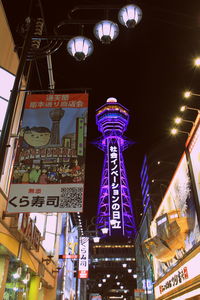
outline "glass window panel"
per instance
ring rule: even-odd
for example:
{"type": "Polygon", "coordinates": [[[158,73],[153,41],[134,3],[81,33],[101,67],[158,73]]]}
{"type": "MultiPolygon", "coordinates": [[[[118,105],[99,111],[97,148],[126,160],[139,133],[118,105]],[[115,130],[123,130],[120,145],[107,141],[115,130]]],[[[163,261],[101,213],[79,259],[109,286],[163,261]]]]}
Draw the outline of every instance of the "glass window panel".
{"type": "Polygon", "coordinates": [[[47,232],[54,233],[56,232],[57,216],[55,215],[48,215],[47,217],[47,221],[46,230],[47,232]]]}
{"type": "Polygon", "coordinates": [[[9,103],[4,100],[0,98],[0,130],[2,130],[4,120],[8,104],[9,103]]]}
{"type": "Polygon", "coordinates": [[[37,228],[38,228],[41,233],[42,237],[45,229],[44,226],[45,228],[45,222],[46,214],[38,213],[31,213],[30,216],[32,220],[33,218],[33,221],[36,217],[36,222],[35,224],[37,228]]]}
{"type": "Polygon", "coordinates": [[[42,244],[44,248],[47,252],[54,253],[55,236],[55,235],[50,233],[46,233],[45,235],[45,239],[42,243],[42,244]]]}
{"type": "Polygon", "coordinates": [[[9,100],[10,96],[10,91],[12,90],[15,78],[15,76],[9,72],[0,67],[0,96],[8,100],[9,100]]]}

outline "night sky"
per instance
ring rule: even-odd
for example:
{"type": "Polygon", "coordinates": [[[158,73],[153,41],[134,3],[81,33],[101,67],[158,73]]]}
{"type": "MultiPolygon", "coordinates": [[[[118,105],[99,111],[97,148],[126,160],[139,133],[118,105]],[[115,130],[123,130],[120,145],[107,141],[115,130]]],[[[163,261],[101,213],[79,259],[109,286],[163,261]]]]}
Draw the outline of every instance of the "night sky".
{"type": "MultiPolygon", "coordinates": [[[[88,138],[86,164],[86,177],[84,207],[84,214],[89,220],[96,212],[103,160],[103,153],[91,143],[100,136],[95,123],[95,110],[105,103],[108,97],[114,97],[130,111],[130,122],[126,136],[136,142],[133,146],[126,150],[124,154],[132,197],[140,198],[139,181],[139,172],[144,154],[156,143],[167,138],[173,149],[174,137],[169,137],[169,129],[172,124],[172,120],[178,113],[180,105],[185,103],[182,97],[182,93],[185,89],[192,88],[195,93],[200,93],[200,70],[194,70],[193,59],[200,54],[200,0],[150,0],[136,2],[143,12],[142,21],[133,29],[127,29],[119,25],[120,32],[118,37],[111,45],[103,45],[93,37],[93,26],[86,26],[83,33],[94,41],[94,53],[83,62],[77,62],[67,53],[65,45],[52,55],[53,68],[56,85],[56,89],[68,89],[72,91],[81,88],[88,88],[89,98],[88,138]]],[[[79,4],[94,4],[103,3],[126,5],[125,1],[75,1],[55,1],[41,0],[45,18],[47,33],[51,35],[56,24],[66,18],[70,9],[79,4]]],[[[17,1],[3,0],[5,8],[17,46],[21,47],[23,39],[16,30],[28,15],[30,1],[21,0],[17,1]]],[[[33,71],[30,81],[30,89],[48,89],[48,80],[46,60],[42,59],[37,62],[40,77],[39,81],[36,71],[36,65],[33,63],[33,71]]],[[[84,16],[77,16],[81,18],[104,19],[103,11],[101,16],[94,11],[86,11],[84,16]]],[[[69,26],[63,29],[67,35],[80,35],[80,28],[76,26],[69,26]]],[[[199,99],[192,98],[190,106],[199,107],[199,99]]],[[[112,12],[112,19],[117,22],[117,10],[112,12]]],[[[139,208],[135,204],[135,209],[138,214],[139,208]]],[[[184,145],[183,136],[179,141],[184,145]]],[[[37,9],[33,13],[37,15],[37,9]]]]}

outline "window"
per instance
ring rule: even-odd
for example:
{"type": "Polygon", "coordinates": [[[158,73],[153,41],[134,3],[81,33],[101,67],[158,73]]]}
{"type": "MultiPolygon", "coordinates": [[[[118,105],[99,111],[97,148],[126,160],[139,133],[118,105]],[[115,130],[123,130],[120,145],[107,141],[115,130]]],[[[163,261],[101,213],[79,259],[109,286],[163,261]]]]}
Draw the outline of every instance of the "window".
{"type": "Polygon", "coordinates": [[[15,76],[6,70],[1,67],[0,68],[0,108],[1,106],[0,115],[0,133],[1,133],[3,125],[6,112],[11,91],[12,90],[15,78],[15,76]]]}

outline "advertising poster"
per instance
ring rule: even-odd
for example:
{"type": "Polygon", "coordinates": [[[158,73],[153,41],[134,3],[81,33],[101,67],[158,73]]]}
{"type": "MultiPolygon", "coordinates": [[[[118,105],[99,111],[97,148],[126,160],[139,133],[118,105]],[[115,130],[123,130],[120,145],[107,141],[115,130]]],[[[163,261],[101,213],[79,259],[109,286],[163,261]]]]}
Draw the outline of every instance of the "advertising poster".
{"type": "Polygon", "coordinates": [[[189,176],[189,172],[185,154],[184,154],[180,162],[162,202],[150,227],[151,234],[151,238],[144,241],[144,247],[147,253],[153,255],[153,263],[155,280],[162,277],[165,274],[174,266],[178,263],[178,261],[200,241],[200,234],[192,189],[191,180],[189,176]]]}
{"type": "Polygon", "coordinates": [[[11,186],[9,195],[7,211],[10,212],[82,212],[83,206],[83,196],[85,165],[86,136],[87,128],[87,118],[88,94],[33,94],[27,96],[25,105],[17,150],[15,160],[11,186]]]}
{"type": "Polygon", "coordinates": [[[189,149],[192,165],[193,172],[196,186],[197,193],[199,201],[200,203],[200,123],[193,138],[190,144],[189,149]]]}

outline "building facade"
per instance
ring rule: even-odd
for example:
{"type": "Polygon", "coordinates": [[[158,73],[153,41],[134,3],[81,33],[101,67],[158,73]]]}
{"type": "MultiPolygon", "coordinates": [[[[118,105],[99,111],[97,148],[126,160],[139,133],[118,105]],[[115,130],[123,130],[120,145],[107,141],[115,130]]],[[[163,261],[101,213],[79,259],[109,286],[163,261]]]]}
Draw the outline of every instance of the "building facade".
{"type": "Polygon", "coordinates": [[[152,263],[154,283],[154,291],[155,299],[199,299],[200,295],[200,278],[199,271],[200,239],[200,231],[199,226],[200,222],[200,190],[199,181],[200,167],[199,160],[200,138],[200,118],[199,113],[186,142],[185,149],[180,159],[164,196],[149,227],[149,237],[143,240],[142,245],[145,255],[152,263]]]}

